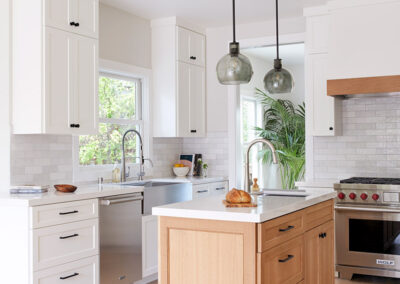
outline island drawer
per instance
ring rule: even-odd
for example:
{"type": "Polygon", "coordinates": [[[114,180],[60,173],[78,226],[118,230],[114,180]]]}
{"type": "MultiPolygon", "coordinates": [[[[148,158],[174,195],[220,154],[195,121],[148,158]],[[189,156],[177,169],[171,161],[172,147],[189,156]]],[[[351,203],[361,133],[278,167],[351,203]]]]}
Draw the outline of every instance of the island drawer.
{"type": "Polygon", "coordinates": [[[271,248],[289,240],[303,233],[304,231],[304,224],[303,211],[298,211],[270,221],[258,224],[258,252],[263,252],[271,248]]]}
{"type": "Polygon", "coordinates": [[[99,254],[98,219],[89,219],[91,220],[82,221],[32,230],[33,243],[32,247],[33,251],[33,270],[35,271],[77,260],[83,258],[99,254]]]}
{"type": "Polygon", "coordinates": [[[53,204],[40,206],[32,207],[31,216],[31,228],[38,228],[62,224],[79,221],[85,220],[98,217],[98,199],[89,199],[91,200],[86,200],[53,204]]]}
{"type": "Polygon", "coordinates": [[[333,200],[329,200],[319,204],[309,207],[303,210],[304,211],[305,231],[308,231],[314,228],[331,220],[333,220],[334,216],[333,214],[334,210],[334,204],[333,200]]]}
{"type": "Polygon", "coordinates": [[[302,235],[282,244],[263,253],[258,253],[258,277],[257,284],[269,284],[298,283],[304,279],[304,237],[302,235]]]}

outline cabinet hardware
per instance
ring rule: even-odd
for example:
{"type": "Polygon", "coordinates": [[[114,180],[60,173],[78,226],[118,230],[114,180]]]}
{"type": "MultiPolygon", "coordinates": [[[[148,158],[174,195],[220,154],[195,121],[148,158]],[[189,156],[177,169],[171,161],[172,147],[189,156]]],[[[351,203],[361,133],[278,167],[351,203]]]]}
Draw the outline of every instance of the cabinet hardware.
{"type": "Polygon", "coordinates": [[[190,56],[191,61],[192,60],[196,60],[198,58],[195,56],[190,56]]]}
{"type": "Polygon", "coordinates": [[[75,124],[70,124],[70,127],[73,128],[75,127],[75,124]]]}
{"type": "Polygon", "coordinates": [[[70,238],[77,237],[80,235],[78,234],[75,234],[66,236],[61,236],[58,238],[62,239],[66,239],[70,238]]]}
{"type": "Polygon", "coordinates": [[[64,277],[60,277],[60,280],[66,280],[66,279],[74,277],[79,275],[79,273],[74,273],[72,274],[64,277]]]}
{"type": "Polygon", "coordinates": [[[208,192],[208,190],[198,190],[197,193],[204,193],[208,192]]]}
{"type": "Polygon", "coordinates": [[[215,188],[215,190],[224,190],[226,188],[224,187],[219,187],[215,188]]]}
{"type": "Polygon", "coordinates": [[[277,260],[281,263],[284,263],[292,259],[293,258],[295,257],[292,255],[288,255],[287,258],[283,259],[281,259],[277,260]]]}
{"type": "Polygon", "coordinates": [[[59,212],[59,215],[63,215],[74,214],[80,212],[77,210],[73,210],[75,211],[63,212],[59,212]]]}
{"type": "Polygon", "coordinates": [[[332,131],[333,129],[333,127],[329,127],[329,130],[332,131]]]}
{"type": "Polygon", "coordinates": [[[80,124],[75,124],[76,129],[77,128],[80,128],[80,124]]]}
{"type": "Polygon", "coordinates": [[[79,27],[79,23],[75,23],[75,27],[79,27]]]}
{"type": "Polygon", "coordinates": [[[198,132],[196,131],[198,130],[192,130],[189,132],[194,133],[198,132]]]}
{"type": "Polygon", "coordinates": [[[319,238],[324,238],[328,235],[325,233],[320,233],[319,236],[319,238]]]}
{"type": "Polygon", "coordinates": [[[289,225],[287,228],[283,229],[279,229],[280,232],[285,232],[290,231],[290,230],[295,228],[295,226],[289,225]]]}
{"type": "Polygon", "coordinates": [[[74,22],[70,22],[71,27],[72,26],[75,26],[76,23],[74,22]]]}

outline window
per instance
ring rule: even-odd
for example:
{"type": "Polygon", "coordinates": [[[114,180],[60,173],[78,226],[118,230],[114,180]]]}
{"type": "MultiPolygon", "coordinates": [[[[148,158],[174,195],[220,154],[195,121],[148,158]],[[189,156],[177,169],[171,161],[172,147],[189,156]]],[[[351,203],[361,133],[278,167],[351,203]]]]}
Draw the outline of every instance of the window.
{"type": "MultiPolygon", "coordinates": [[[[135,129],[142,133],[143,125],[141,110],[142,93],[141,80],[136,78],[123,77],[105,73],[101,73],[99,79],[99,134],[95,135],[79,136],[79,166],[98,165],[109,165],[121,162],[121,156],[122,152],[121,147],[122,137],[125,131],[129,129],[135,129]]],[[[137,163],[134,157],[138,157],[138,137],[132,138],[134,134],[130,133],[126,140],[125,146],[127,163],[137,163]]]]}

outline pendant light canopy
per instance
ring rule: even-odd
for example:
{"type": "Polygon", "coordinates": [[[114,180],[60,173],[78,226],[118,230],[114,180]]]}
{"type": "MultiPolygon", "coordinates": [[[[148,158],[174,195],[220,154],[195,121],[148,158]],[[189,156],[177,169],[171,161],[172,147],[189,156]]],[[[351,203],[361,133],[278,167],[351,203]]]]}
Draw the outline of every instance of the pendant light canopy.
{"type": "Polygon", "coordinates": [[[277,56],[274,62],[274,68],[267,73],[264,78],[264,86],[267,92],[271,94],[290,93],[294,86],[294,81],[292,76],[290,72],[282,67],[282,61],[279,57],[279,32],[278,9],[278,0],[276,0],[276,42],[277,56]]]}
{"type": "Polygon", "coordinates": [[[216,67],[217,71],[217,76],[220,83],[224,85],[236,85],[249,83],[251,79],[253,74],[253,70],[250,62],[248,58],[240,53],[239,43],[236,41],[235,4],[235,0],[232,0],[233,16],[233,41],[229,45],[229,53],[220,59],[216,67]]]}

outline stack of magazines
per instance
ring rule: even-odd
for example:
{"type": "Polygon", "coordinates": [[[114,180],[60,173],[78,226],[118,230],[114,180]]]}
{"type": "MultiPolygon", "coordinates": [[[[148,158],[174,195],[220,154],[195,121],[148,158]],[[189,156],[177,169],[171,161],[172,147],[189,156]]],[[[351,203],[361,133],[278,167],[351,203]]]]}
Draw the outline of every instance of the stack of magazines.
{"type": "Polygon", "coordinates": [[[48,191],[49,186],[45,186],[27,185],[24,185],[20,186],[12,186],[10,189],[10,193],[15,194],[20,194],[33,193],[37,194],[38,193],[44,193],[48,191]]]}

